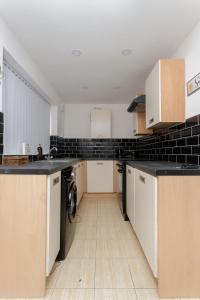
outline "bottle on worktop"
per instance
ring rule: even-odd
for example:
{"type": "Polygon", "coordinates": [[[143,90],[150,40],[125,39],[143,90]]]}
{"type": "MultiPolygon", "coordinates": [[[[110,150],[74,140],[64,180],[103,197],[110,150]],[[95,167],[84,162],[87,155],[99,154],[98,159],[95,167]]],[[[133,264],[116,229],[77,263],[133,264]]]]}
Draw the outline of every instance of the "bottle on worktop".
{"type": "Polygon", "coordinates": [[[39,144],[38,148],[37,146],[38,155],[37,153],[37,158],[38,160],[42,160],[43,158],[43,150],[41,144],[39,144]]]}

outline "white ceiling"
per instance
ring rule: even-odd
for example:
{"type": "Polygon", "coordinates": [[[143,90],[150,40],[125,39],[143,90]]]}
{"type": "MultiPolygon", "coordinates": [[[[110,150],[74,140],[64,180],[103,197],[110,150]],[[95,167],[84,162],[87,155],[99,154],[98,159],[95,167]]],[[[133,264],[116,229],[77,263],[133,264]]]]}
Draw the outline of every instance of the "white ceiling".
{"type": "Polygon", "coordinates": [[[0,13],[13,32],[15,32],[21,42],[65,102],[72,103],[129,103],[135,94],[144,90],[144,81],[155,62],[160,58],[169,57],[192,29],[200,18],[200,0],[194,0],[4,0],[0,0],[0,13]],[[122,49],[132,49],[132,54],[128,56],[121,55],[122,49]],[[82,50],[82,55],[77,57],[72,55],[73,49],[82,50]]]}

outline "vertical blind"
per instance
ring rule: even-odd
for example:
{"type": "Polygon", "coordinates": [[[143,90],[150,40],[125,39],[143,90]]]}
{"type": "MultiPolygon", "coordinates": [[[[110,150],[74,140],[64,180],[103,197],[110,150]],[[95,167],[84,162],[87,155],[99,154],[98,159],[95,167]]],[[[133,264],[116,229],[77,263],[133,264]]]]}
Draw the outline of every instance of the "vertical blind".
{"type": "Polygon", "coordinates": [[[50,105],[36,89],[19,73],[6,61],[4,61],[4,154],[9,155],[17,154],[18,155],[23,154],[22,149],[22,143],[30,144],[30,154],[36,154],[38,145],[41,144],[43,148],[44,153],[48,153],[49,149],[50,123],[50,105]]]}

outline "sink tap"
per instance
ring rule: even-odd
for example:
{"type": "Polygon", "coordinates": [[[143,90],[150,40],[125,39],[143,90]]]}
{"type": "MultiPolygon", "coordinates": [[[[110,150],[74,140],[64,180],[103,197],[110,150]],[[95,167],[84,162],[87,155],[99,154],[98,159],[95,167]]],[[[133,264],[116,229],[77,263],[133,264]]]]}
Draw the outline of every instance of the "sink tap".
{"type": "Polygon", "coordinates": [[[48,156],[47,155],[46,159],[52,159],[53,158],[51,154],[53,151],[57,152],[58,151],[57,147],[54,147],[50,148],[48,156]]]}

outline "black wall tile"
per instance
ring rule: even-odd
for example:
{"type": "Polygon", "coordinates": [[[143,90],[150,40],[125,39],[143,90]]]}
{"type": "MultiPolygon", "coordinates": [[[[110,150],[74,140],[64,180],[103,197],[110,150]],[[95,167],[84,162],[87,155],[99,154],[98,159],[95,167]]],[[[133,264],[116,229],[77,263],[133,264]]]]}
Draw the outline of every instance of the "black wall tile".
{"type": "MultiPolygon", "coordinates": [[[[185,163],[190,163],[199,164],[200,150],[200,124],[199,126],[200,116],[196,116],[188,120],[184,123],[167,128],[156,130],[153,135],[136,140],[137,139],[67,139],[61,138],[54,136],[49,137],[51,146],[56,146],[59,150],[57,156],[61,157],[100,158],[107,158],[116,159],[116,149],[120,148],[127,152],[135,152],[137,159],[161,160],[185,163]]],[[[0,141],[1,143],[1,136],[0,141]]]]}
{"type": "Polygon", "coordinates": [[[52,136],[50,139],[50,147],[55,146],[59,149],[56,157],[72,157],[77,158],[75,157],[86,158],[110,158],[114,159],[117,158],[116,154],[116,150],[119,148],[123,149],[126,152],[131,152],[134,156],[134,152],[136,148],[137,139],[65,139],[57,137],[52,136]]]}
{"type": "Polygon", "coordinates": [[[144,157],[148,157],[154,160],[162,159],[175,162],[200,164],[200,124],[199,126],[200,119],[200,115],[194,117],[189,119],[184,123],[176,125],[164,130],[158,130],[154,132],[153,136],[152,136],[144,141],[144,139],[140,139],[136,145],[136,157],[143,159],[144,157]]]}

